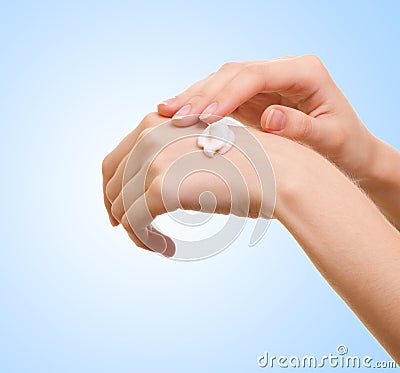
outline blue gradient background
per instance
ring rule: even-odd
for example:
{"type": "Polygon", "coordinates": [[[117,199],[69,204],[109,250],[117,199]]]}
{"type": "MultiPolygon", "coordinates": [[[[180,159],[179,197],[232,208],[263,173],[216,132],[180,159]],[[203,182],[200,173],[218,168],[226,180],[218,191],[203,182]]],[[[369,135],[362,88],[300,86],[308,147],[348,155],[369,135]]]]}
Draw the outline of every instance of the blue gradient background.
{"type": "Polygon", "coordinates": [[[250,231],[245,231],[237,242],[222,254],[202,262],[184,263],[169,261],[135,248],[120,228],[111,229],[102,205],[100,164],[103,158],[129,130],[161,100],[170,97],[230,60],[267,59],[290,54],[314,53],[319,55],[369,128],[379,137],[400,148],[398,113],[400,6],[397,1],[273,1],[132,2],[72,1],[42,2],[2,1],[0,7],[0,87],[2,198],[0,268],[0,372],[258,372],[257,357],[264,352],[291,355],[334,353],[338,344],[347,344],[350,354],[369,355],[378,360],[389,360],[388,356],[337,295],[328,286],[287,231],[275,221],[264,239],[254,248],[246,247],[250,231]]]}

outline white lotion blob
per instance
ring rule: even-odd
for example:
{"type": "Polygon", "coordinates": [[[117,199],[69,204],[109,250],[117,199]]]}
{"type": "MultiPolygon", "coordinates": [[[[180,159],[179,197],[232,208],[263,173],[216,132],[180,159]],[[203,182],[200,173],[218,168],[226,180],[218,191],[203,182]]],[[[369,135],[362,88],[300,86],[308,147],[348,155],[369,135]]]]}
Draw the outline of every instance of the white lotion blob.
{"type": "Polygon", "coordinates": [[[217,122],[207,126],[207,127],[200,135],[197,142],[198,146],[203,149],[204,154],[209,157],[214,157],[215,153],[223,154],[230,150],[235,140],[235,136],[233,131],[229,127],[226,123],[217,122]]]}

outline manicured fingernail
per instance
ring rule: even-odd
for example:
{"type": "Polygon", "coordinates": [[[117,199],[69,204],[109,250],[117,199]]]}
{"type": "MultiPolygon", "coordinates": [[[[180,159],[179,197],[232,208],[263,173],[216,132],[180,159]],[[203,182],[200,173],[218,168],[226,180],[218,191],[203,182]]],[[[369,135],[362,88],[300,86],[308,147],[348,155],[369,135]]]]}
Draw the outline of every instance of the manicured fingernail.
{"type": "Polygon", "coordinates": [[[185,116],[189,114],[191,110],[191,105],[189,104],[187,104],[181,108],[173,117],[175,119],[181,119],[185,116]]]}
{"type": "Polygon", "coordinates": [[[266,120],[265,127],[267,129],[273,131],[279,131],[284,129],[286,121],[286,115],[281,111],[276,109],[272,109],[269,113],[266,120]]]}
{"type": "Polygon", "coordinates": [[[219,105],[215,102],[213,102],[204,109],[202,113],[199,117],[200,120],[203,120],[208,118],[215,113],[216,110],[218,106],[219,105]]]}
{"type": "Polygon", "coordinates": [[[168,106],[172,104],[176,101],[176,97],[172,97],[174,98],[170,98],[165,100],[160,103],[160,105],[168,106]]]}

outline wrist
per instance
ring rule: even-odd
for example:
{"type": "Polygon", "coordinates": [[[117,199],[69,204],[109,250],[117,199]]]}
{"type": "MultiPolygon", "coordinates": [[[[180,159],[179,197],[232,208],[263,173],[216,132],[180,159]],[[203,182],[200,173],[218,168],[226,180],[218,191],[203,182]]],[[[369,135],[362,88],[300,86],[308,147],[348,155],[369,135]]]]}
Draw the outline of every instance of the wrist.
{"type": "Polygon", "coordinates": [[[290,215],[299,213],[301,216],[301,211],[304,200],[314,196],[316,199],[321,192],[321,183],[332,178],[331,174],[340,175],[344,177],[338,169],[318,153],[298,143],[288,139],[273,135],[266,135],[264,147],[267,152],[272,165],[275,179],[276,189],[276,202],[273,217],[282,222],[290,215]]]}
{"type": "Polygon", "coordinates": [[[400,183],[399,179],[400,167],[400,153],[393,147],[374,136],[372,143],[371,154],[371,158],[369,166],[365,171],[364,176],[358,180],[360,187],[366,191],[370,188],[374,188],[377,186],[386,186],[398,184],[400,183]]]}
{"type": "Polygon", "coordinates": [[[315,153],[315,157],[308,156],[306,159],[298,158],[296,162],[291,164],[288,168],[291,172],[282,179],[277,179],[277,195],[275,211],[275,217],[286,226],[289,221],[294,220],[301,220],[306,208],[318,206],[318,200],[325,192],[325,183],[329,183],[331,175],[326,173],[326,167],[335,169],[335,166],[331,165],[324,159],[315,153]]]}

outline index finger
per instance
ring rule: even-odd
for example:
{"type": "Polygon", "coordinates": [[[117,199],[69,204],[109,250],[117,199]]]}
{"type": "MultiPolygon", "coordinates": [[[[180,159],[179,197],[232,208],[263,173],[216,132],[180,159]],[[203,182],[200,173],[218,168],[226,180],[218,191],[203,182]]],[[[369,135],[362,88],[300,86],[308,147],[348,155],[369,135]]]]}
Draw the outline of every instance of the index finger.
{"type": "Polygon", "coordinates": [[[211,99],[208,108],[212,107],[214,112],[209,112],[206,108],[200,117],[201,120],[211,123],[216,116],[224,117],[230,114],[243,104],[259,93],[277,93],[290,99],[295,102],[306,102],[311,107],[322,103],[322,99],[323,95],[315,95],[323,92],[329,75],[318,57],[310,55],[293,58],[272,60],[248,65],[238,74],[216,95],[211,99]]]}

